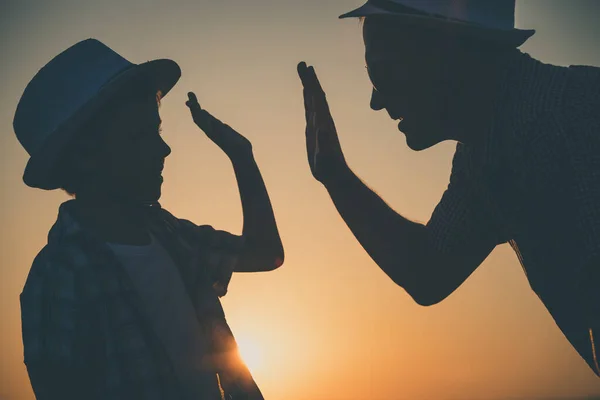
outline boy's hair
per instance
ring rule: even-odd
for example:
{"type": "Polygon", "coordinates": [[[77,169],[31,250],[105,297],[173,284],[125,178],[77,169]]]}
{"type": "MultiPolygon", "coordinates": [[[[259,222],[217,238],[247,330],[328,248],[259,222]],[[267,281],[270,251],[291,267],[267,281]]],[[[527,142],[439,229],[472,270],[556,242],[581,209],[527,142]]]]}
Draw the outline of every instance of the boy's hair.
{"type": "MultiPolygon", "coordinates": [[[[83,160],[91,159],[97,151],[102,142],[103,136],[104,122],[120,105],[129,101],[133,98],[140,96],[151,96],[153,92],[148,92],[148,81],[143,77],[139,77],[127,85],[120,91],[121,95],[116,97],[113,101],[101,108],[92,118],[87,121],[75,136],[71,143],[63,150],[62,155],[56,165],[54,173],[59,179],[61,183],[61,189],[71,196],[75,197],[89,177],[88,172],[83,169],[81,164],[83,160]]],[[[154,94],[158,107],[160,105],[163,94],[159,89],[154,94]]]]}

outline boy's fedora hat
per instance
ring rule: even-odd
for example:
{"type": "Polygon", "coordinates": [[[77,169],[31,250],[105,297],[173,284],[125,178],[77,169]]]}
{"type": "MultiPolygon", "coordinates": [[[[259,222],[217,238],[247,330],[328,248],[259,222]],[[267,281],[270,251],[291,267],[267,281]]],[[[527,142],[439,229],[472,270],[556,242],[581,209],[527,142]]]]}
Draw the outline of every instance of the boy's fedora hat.
{"type": "Polygon", "coordinates": [[[14,130],[18,139],[30,156],[23,177],[24,182],[29,186],[49,190],[61,187],[53,173],[55,165],[62,151],[79,132],[84,124],[130,82],[137,77],[143,76],[150,90],[160,91],[164,97],[175,84],[181,75],[180,67],[172,60],[160,59],[138,64],[133,64],[96,39],[87,39],[75,44],[52,59],[36,74],[26,87],[17,107],[13,122],[14,130]]]}

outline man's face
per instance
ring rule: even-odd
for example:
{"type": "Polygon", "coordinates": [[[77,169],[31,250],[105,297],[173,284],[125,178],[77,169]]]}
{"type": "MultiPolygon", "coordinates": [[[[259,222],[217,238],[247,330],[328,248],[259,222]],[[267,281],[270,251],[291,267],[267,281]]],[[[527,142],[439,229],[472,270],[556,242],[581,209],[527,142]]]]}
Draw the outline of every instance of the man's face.
{"type": "Polygon", "coordinates": [[[375,110],[386,109],[392,119],[400,119],[398,129],[405,134],[408,146],[415,151],[425,149],[445,140],[450,121],[448,112],[452,91],[448,88],[452,86],[448,55],[452,55],[451,42],[432,34],[424,34],[414,27],[405,27],[405,34],[394,29],[393,39],[389,37],[388,31],[380,29],[375,23],[366,20],[363,32],[366,52],[365,56],[367,68],[373,87],[370,107],[375,110]]]}
{"type": "Polygon", "coordinates": [[[95,175],[98,179],[98,183],[112,196],[127,202],[139,203],[156,201],[160,198],[163,179],[161,174],[163,169],[165,159],[171,152],[170,147],[165,143],[160,134],[160,127],[161,121],[158,110],[158,105],[154,97],[128,101],[109,114],[103,124],[102,130],[105,137],[101,142],[98,154],[98,170],[95,175]]]}

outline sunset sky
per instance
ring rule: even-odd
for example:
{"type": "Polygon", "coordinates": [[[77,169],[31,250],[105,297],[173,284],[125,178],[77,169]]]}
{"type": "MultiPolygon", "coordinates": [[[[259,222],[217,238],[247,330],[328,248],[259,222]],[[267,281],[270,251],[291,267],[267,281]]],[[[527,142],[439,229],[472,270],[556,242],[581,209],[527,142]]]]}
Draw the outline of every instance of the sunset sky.
{"type": "MultiPolygon", "coordinates": [[[[0,47],[3,94],[0,98],[0,399],[33,399],[23,361],[19,297],[32,261],[44,244],[60,203],[69,198],[63,193],[30,189],[22,183],[22,173],[28,157],[16,138],[11,124],[17,103],[29,79],[51,58],[81,39],[97,38],[134,63],[160,58],[177,60],[183,72],[180,82],[162,102],[163,136],[173,150],[165,165],[162,205],[177,216],[240,234],[242,226],[241,207],[232,168],[224,154],[194,125],[185,106],[187,91],[195,91],[201,105],[250,139],[269,191],[286,251],[285,265],[278,271],[234,276],[223,304],[230,324],[258,384],[268,400],[329,400],[532,399],[600,395],[600,381],[572,349],[528,284],[517,259],[508,245],[499,246],[462,287],[440,304],[426,308],[418,306],[375,265],[348,230],[321,185],[310,174],[305,154],[303,101],[295,64],[302,60],[314,65],[325,89],[347,159],[354,171],[404,217],[426,222],[447,185],[455,142],[446,142],[423,152],[412,152],[386,112],[373,112],[368,106],[371,87],[364,66],[364,50],[358,20],[337,20],[338,15],[362,4],[364,0],[219,0],[152,1],[132,0],[62,0],[51,1],[3,0],[0,4],[0,47]]],[[[600,1],[592,0],[517,0],[517,27],[537,29],[537,34],[521,48],[540,60],[561,65],[586,64],[599,66],[600,1]]]]}

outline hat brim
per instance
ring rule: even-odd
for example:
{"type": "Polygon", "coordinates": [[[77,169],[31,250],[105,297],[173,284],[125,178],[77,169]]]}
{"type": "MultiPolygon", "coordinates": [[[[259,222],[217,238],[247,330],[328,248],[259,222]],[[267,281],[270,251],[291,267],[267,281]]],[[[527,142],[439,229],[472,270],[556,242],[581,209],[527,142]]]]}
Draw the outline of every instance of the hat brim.
{"type": "Polygon", "coordinates": [[[398,18],[399,23],[415,24],[426,27],[450,27],[458,32],[464,32],[478,37],[483,39],[513,47],[519,47],[536,32],[534,30],[530,30],[512,29],[508,30],[489,28],[466,22],[433,17],[433,16],[391,11],[377,6],[370,3],[366,3],[361,7],[339,16],[340,19],[351,18],[356,18],[372,16],[392,16],[398,18]]]}
{"type": "Polygon", "coordinates": [[[178,81],[181,75],[181,70],[176,62],[168,59],[159,59],[140,64],[135,64],[115,76],[102,87],[94,98],[85,104],[52,134],[52,139],[43,144],[30,158],[25,169],[23,179],[27,186],[48,190],[60,188],[61,184],[53,173],[56,162],[73,137],[92,116],[110,102],[126,84],[136,77],[141,76],[147,77],[152,90],[161,91],[163,98],[178,81]]]}

